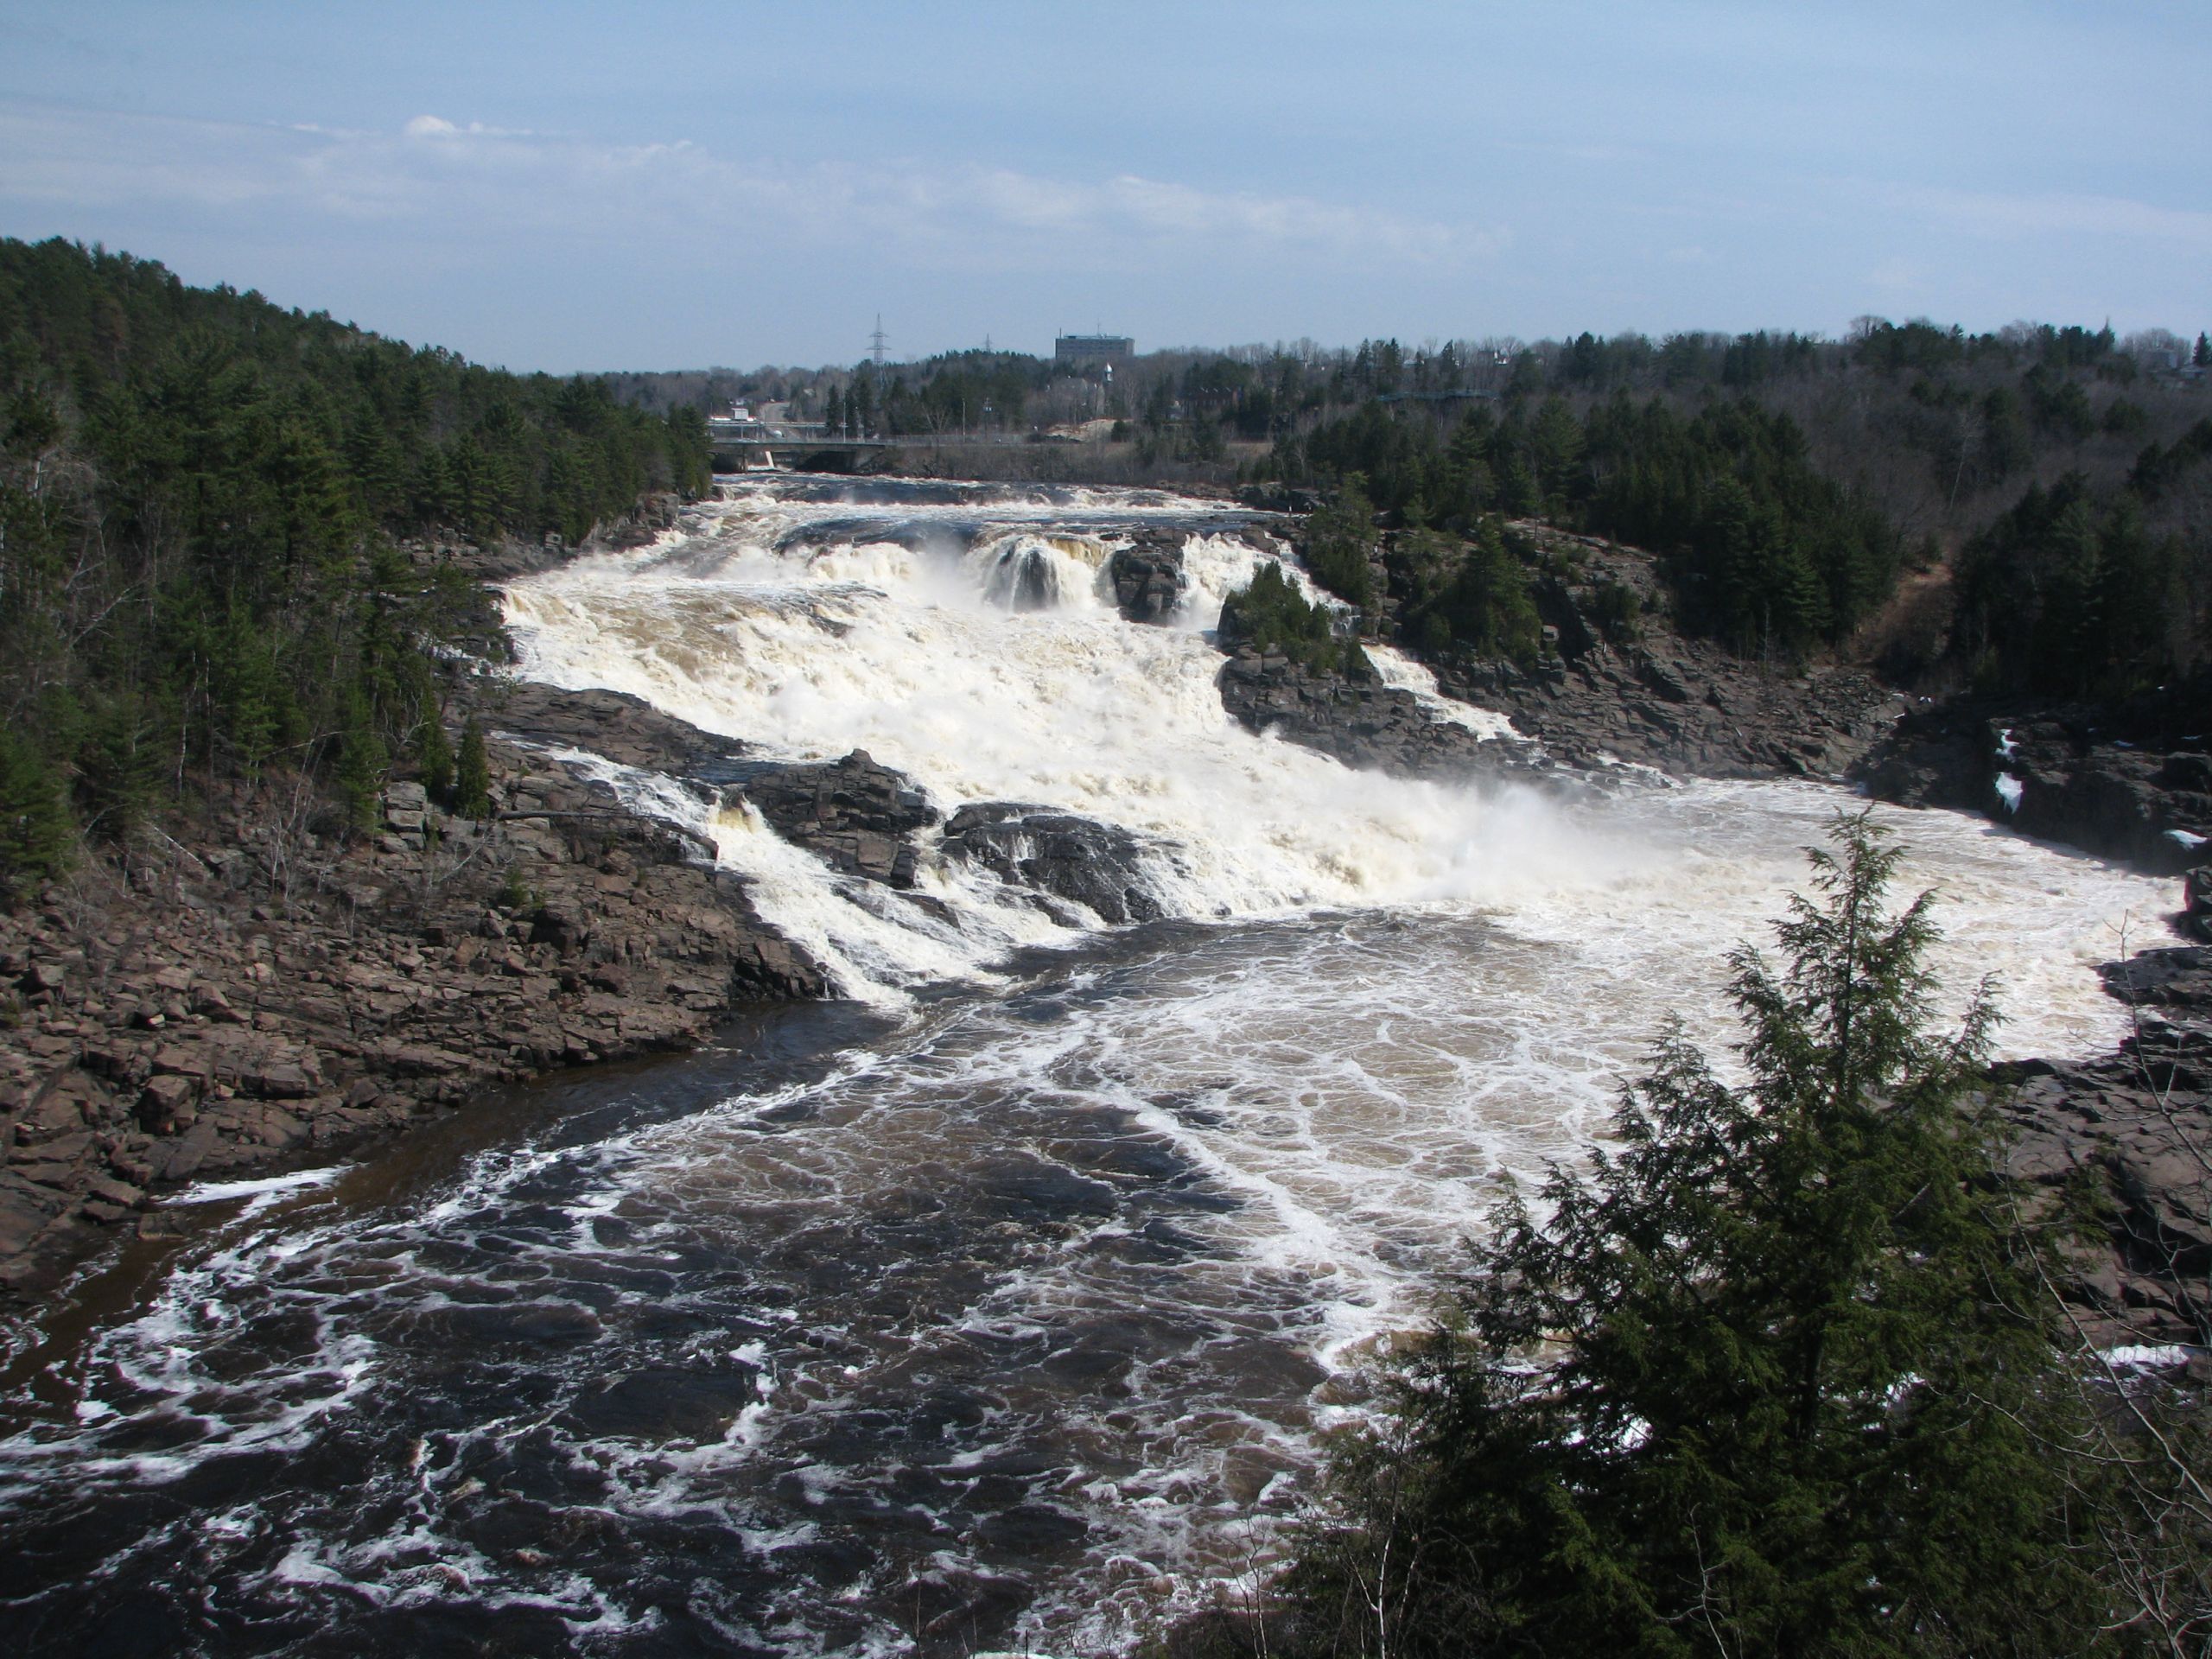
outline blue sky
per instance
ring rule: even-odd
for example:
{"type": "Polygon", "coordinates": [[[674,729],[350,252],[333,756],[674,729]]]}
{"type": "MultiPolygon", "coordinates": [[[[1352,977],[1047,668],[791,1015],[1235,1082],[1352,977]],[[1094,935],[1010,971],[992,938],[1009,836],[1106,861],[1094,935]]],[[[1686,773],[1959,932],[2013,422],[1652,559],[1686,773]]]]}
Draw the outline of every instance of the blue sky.
{"type": "Polygon", "coordinates": [[[11,0],[0,11],[0,233],[80,238],[488,362],[555,371],[853,361],[878,315],[899,355],[982,344],[1048,351],[1053,333],[1102,327],[1156,345],[1505,336],[1777,326],[1838,334],[1862,313],[1995,327],[2018,318],[2198,330],[2212,323],[2212,19],[2200,3],[1761,4],[137,4],[11,0]]]}

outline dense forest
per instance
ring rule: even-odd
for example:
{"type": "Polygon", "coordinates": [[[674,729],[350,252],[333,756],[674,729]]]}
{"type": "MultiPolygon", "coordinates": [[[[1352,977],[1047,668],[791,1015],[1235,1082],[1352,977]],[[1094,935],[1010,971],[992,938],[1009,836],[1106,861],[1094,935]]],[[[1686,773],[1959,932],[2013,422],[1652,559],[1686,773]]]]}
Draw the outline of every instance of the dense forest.
{"type": "Polygon", "coordinates": [[[189,288],[157,264],[65,243],[0,242],[0,880],[20,880],[60,867],[82,833],[117,839],[154,810],[210,781],[251,781],[274,763],[327,777],[356,810],[365,810],[395,755],[411,749],[436,768],[451,764],[433,660],[459,619],[467,587],[447,568],[402,550],[406,538],[578,537],[654,489],[699,493],[710,480],[703,419],[696,410],[653,416],[617,402],[601,380],[500,373],[228,289],[189,288]]]}
{"type": "MultiPolygon", "coordinates": [[[[1843,347],[1796,336],[1744,336],[1724,345],[1580,340],[1552,355],[1524,353],[1498,391],[1383,392],[1280,438],[1252,473],[1370,501],[1382,527],[1477,537],[1487,518],[1541,518],[1649,549],[1660,556],[1680,625],[1748,656],[1792,660],[1821,651],[1878,655],[1891,672],[1937,687],[2068,696],[2126,696],[2198,671],[2212,643],[2212,542],[2204,510],[2212,448],[2202,351],[2164,347],[2152,371],[2103,332],[2046,328],[2002,337],[1880,324],[1843,347]],[[1905,577],[1923,601],[1902,639],[1892,604],[1905,577]]],[[[1366,559],[1321,557],[1315,573],[1348,601],[1365,603],[1366,559]]],[[[1402,384],[1412,378],[1385,354],[1363,384],[1402,384]]]]}

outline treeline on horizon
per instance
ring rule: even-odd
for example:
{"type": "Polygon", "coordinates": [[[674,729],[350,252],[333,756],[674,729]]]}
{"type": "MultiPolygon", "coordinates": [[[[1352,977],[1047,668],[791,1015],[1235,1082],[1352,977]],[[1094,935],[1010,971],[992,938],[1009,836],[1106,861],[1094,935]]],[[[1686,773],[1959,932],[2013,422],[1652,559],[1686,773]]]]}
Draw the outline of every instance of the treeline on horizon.
{"type": "MultiPolygon", "coordinates": [[[[717,410],[733,401],[785,404],[789,417],[892,437],[1015,431],[1100,416],[1125,423],[1131,435],[1179,427],[1181,449],[1278,442],[1368,401],[1418,403],[1636,391],[1697,397],[1715,391],[1773,397],[1783,386],[1864,372],[1969,377],[1977,381],[2039,371],[2028,391],[2036,417],[2075,428],[2088,405],[2047,378],[2054,370],[2093,366],[2101,380],[2133,388],[2151,407],[2124,399],[2105,429],[2132,438],[2154,426],[2173,374],[2212,365],[2212,337],[2191,341],[2159,328],[2119,339],[2111,330],[2022,323],[1981,335],[1917,319],[1900,325],[1870,316],[1841,340],[1796,332],[1637,334],[1529,342],[1506,337],[1406,347],[1395,340],[1363,340],[1356,348],[1326,348],[1310,341],[1216,349],[1178,347],[1141,353],[1114,370],[986,346],[883,364],[613,373],[605,378],[618,398],[657,410],[686,407],[717,410]]],[[[2017,390],[1987,409],[1999,456],[2018,452],[2024,404],[2017,390]]],[[[1961,390],[1951,386],[1942,400],[1955,429],[1961,390]]],[[[1959,431],[1954,449],[1977,450],[1980,435],[1959,431]]]]}
{"type": "Polygon", "coordinates": [[[711,480],[704,421],[695,410],[658,416],[616,401],[601,379],[506,374],[223,288],[193,289],[156,263],[64,242],[0,241],[0,887],[63,868],[81,834],[120,840],[158,807],[210,782],[254,782],[272,765],[323,776],[364,821],[390,763],[402,753],[450,766],[435,662],[468,610],[467,583],[400,546],[408,538],[579,537],[656,489],[701,493],[711,480]]]}

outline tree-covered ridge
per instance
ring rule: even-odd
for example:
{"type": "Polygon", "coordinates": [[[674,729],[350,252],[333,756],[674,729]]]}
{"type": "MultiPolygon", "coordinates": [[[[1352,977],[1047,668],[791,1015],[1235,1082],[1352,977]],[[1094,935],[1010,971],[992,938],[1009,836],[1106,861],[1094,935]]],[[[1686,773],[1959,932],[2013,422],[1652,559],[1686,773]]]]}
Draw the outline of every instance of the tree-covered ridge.
{"type": "Polygon", "coordinates": [[[189,288],[158,264],[65,243],[0,241],[0,879],[55,868],[79,829],[116,836],[206,779],[254,779],[272,761],[328,771],[359,806],[400,750],[440,745],[432,658],[459,622],[467,584],[397,551],[396,537],[446,531],[470,537],[579,536],[656,488],[698,493],[709,480],[703,422],[695,410],[658,416],[616,404],[599,381],[506,374],[228,290],[189,288]]]}
{"type": "Polygon", "coordinates": [[[405,533],[443,525],[475,537],[557,532],[574,539],[595,522],[628,510],[646,489],[704,490],[709,476],[704,421],[694,408],[657,417],[616,402],[600,378],[513,374],[475,365],[440,347],[414,348],[316,314],[283,310],[251,292],[188,287],[159,264],[55,240],[35,245],[0,238],[0,396],[9,410],[10,454],[41,439],[68,437],[141,490],[218,475],[234,483],[248,461],[276,488],[327,488],[339,517],[334,531],[405,533]]]}
{"type": "Polygon", "coordinates": [[[1338,483],[1356,479],[1378,507],[1409,529],[1434,526],[1472,536],[1490,515],[1552,517],[1661,552],[1683,626],[1749,654],[1799,655],[1847,637],[1891,592],[1903,555],[1901,533],[1868,505],[1814,467],[1796,422],[1746,399],[1714,403],[1691,415],[1656,398],[1640,404],[1618,392],[1579,417],[1563,398],[1510,407],[1502,415],[1478,404],[1447,428],[1404,418],[1380,403],[1316,429],[1289,450],[1287,466],[1338,483]]]}
{"type": "Polygon", "coordinates": [[[1569,512],[1606,535],[1661,550],[1682,624],[1747,654],[1802,654],[1815,644],[1846,639],[1891,593],[1905,553],[1903,534],[1874,507],[1812,466],[1802,432],[1789,415],[1766,410],[1750,400],[1713,404],[1688,420],[1657,401],[1638,405],[1618,396],[1591,413],[1583,433],[1585,466],[1560,474],[1569,512]]]}
{"type": "MultiPolygon", "coordinates": [[[[2151,422],[2139,404],[2108,392],[2099,413],[2080,378],[2053,366],[2100,338],[2055,330],[2050,355],[1976,397],[1919,373],[1922,360],[1978,361],[1973,344],[1938,332],[1897,358],[1916,375],[1865,443],[1918,479],[1910,489],[1847,475],[1829,405],[1808,404],[1829,435],[1819,442],[1790,409],[1757,396],[1568,397],[1558,393],[1442,407],[1377,400],[1276,445],[1269,473],[1328,488],[1340,510],[1355,497],[1389,524],[1473,535],[1487,516],[1539,517],[1639,545],[1660,556],[1678,626],[1751,657],[1790,659],[1848,646],[1891,599],[1905,571],[1949,569],[1953,607],[1930,654],[1904,666],[1944,683],[2054,695],[2126,696],[2197,671],[2212,654],[2211,417],[2138,446],[2151,422]],[[1960,518],[1949,548],[1913,506],[1914,489],[1942,493],[2016,489],[1960,518]]],[[[1316,577],[1353,602],[1366,603],[1364,562],[1315,562],[1316,577]]]]}

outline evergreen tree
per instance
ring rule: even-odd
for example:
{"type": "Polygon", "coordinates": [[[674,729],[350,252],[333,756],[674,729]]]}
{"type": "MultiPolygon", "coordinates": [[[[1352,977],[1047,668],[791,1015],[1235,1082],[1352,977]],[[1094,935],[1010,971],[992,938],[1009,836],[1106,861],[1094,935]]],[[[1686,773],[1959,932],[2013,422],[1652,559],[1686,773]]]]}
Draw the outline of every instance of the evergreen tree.
{"type": "Polygon", "coordinates": [[[1548,397],[1529,429],[1529,445],[1539,493],[1544,502],[1558,511],[1570,502],[1574,496],[1575,471],[1581,460],[1584,446],[1583,429],[1562,398],[1548,397]]]}
{"type": "Polygon", "coordinates": [[[1364,477],[1356,473],[1344,479],[1332,501],[1309,517],[1305,526],[1305,556],[1307,570],[1319,584],[1352,605],[1364,607],[1372,603],[1375,594],[1370,556],[1375,542],[1374,508],[1367,495],[1364,477]]]}
{"type": "Polygon", "coordinates": [[[1225,598],[1217,636],[1225,647],[1248,643],[1263,652],[1277,652],[1319,672],[1364,674],[1369,665],[1356,640],[1338,641],[1328,608],[1308,601],[1274,560],[1262,563],[1250,583],[1225,598]]]}
{"type": "Polygon", "coordinates": [[[416,756],[425,791],[434,800],[442,804],[451,801],[455,782],[455,759],[453,747],[447,735],[435,696],[426,690],[422,698],[416,739],[416,756]]]}
{"type": "Polygon", "coordinates": [[[76,835],[64,801],[60,780],[37,749],[12,733],[0,729],[0,898],[14,898],[22,889],[66,870],[74,849],[76,835]]]}
{"type": "Polygon", "coordinates": [[[462,816],[480,820],[491,817],[489,764],[482,728],[477,718],[472,714],[465,723],[456,763],[454,784],[454,810],[462,816]]]}
{"type": "Polygon", "coordinates": [[[1401,535],[1393,559],[1394,588],[1403,588],[1402,627],[1427,651],[1439,653],[1455,651],[1485,658],[1507,658],[1528,667],[1541,654],[1541,626],[1524,563],[1496,520],[1485,520],[1464,543],[1432,531],[1418,531],[1401,535]]]}
{"type": "Polygon", "coordinates": [[[1339,1459],[1336,1523],[1315,1531],[1289,1581],[1315,1651],[1401,1655],[1737,1654],[1874,1656],[2060,1653],[2088,1646],[2099,1625],[2097,1592],[2069,1545],[2064,1474],[2047,1452],[2078,1414],[1980,1134],[1957,1104],[1983,1058],[1993,1016],[1985,994],[1948,1035],[1929,1027],[1928,897],[1892,917],[1883,903],[1898,858],[1865,816],[1837,822],[1835,854],[1814,855],[1820,904],[1800,897],[1777,931],[1789,961],[1778,976],[1748,946],[1732,957],[1746,1082],[1724,1082],[1676,1023],[1615,1116],[1616,1152],[1597,1154],[1588,1176],[1554,1169],[1539,1216],[1513,1199],[1458,1298],[1459,1316],[1422,1344],[1403,1372],[1394,1425],[1339,1459]]]}
{"type": "Polygon", "coordinates": [[[373,698],[368,690],[358,685],[349,688],[343,702],[345,722],[340,737],[340,747],[336,779],[352,829],[361,834],[373,834],[381,823],[381,794],[390,756],[376,727],[373,698]]]}

